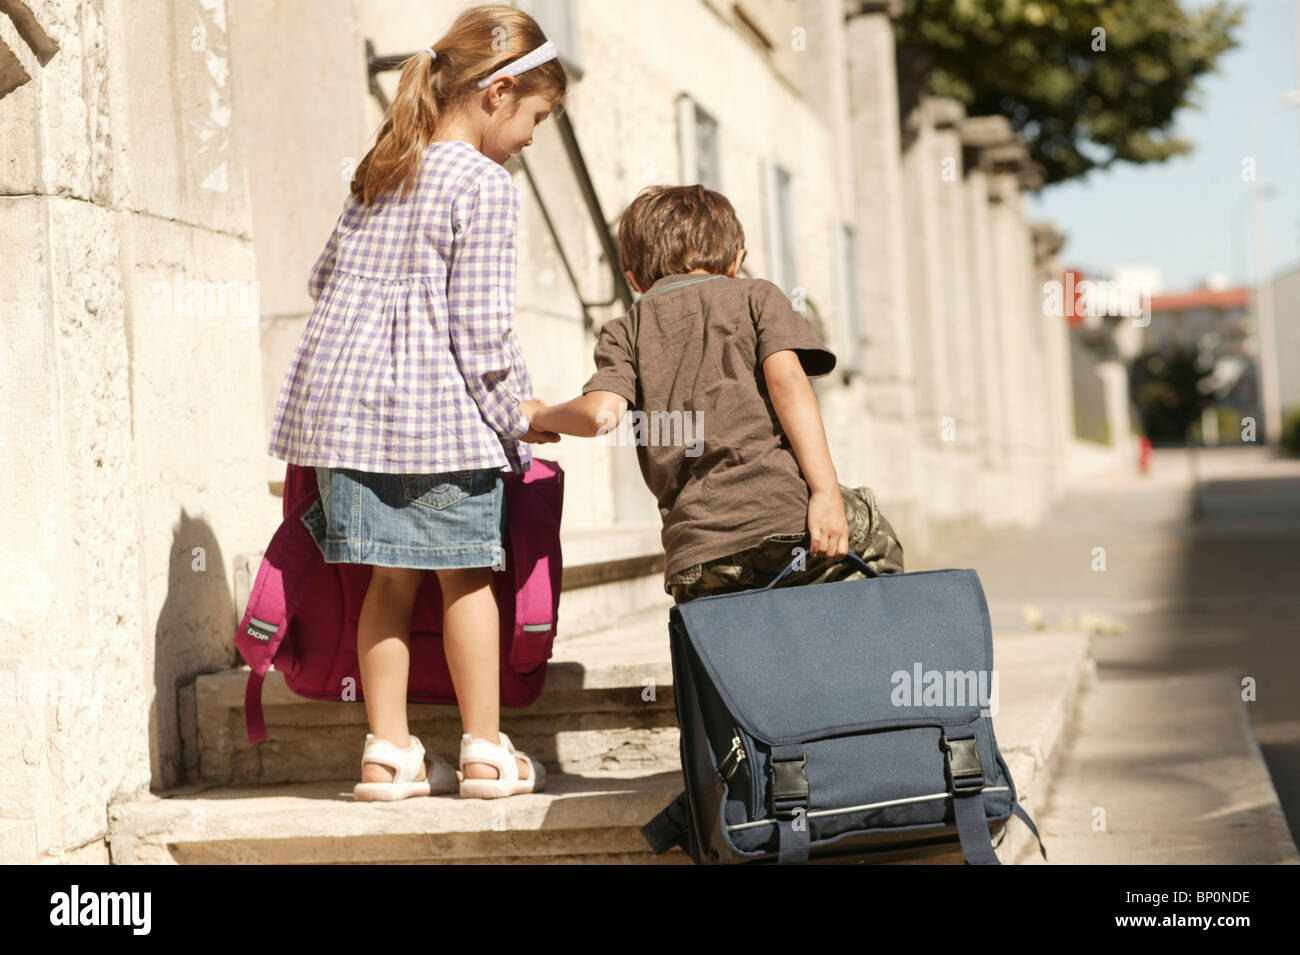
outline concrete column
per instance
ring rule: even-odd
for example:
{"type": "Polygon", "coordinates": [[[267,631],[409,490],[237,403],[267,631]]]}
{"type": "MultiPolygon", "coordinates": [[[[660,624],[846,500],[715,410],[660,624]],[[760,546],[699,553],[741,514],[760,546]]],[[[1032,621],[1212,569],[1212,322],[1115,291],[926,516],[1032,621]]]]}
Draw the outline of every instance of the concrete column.
{"type": "MultiPolygon", "coordinates": [[[[1065,317],[1040,312],[1045,341],[1045,360],[1050,401],[1047,423],[1050,470],[1050,494],[1054,498],[1063,491],[1067,471],[1069,442],[1073,431],[1073,401],[1069,360],[1068,327],[1065,317]]],[[[1038,223],[1033,226],[1038,287],[1042,291],[1050,281],[1062,282],[1063,271],[1057,256],[1065,240],[1065,236],[1049,223],[1038,223]]]]}
{"type": "Polygon", "coordinates": [[[1009,471],[1015,514],[1008,514],[1007,518],[1020,519],[1019,502],[1023,488],[1020,483],[1023,472],[1026,442],[1024,346],[1024,276],[1021,257],[1018,253],[1013,203],[1019,199],[1019,193],[1012,174],[1007,172],[993,172],[989,177],[990,211],[994,273],[995,309],[998,316],[996,342],[1000,363],[998,385],[1003,413],[1001,454],[1009,471]]]}
{"type": "Polygon", "coordinates": [[[998,199],[993,214],[1001,277],[1000,285],[1004,294],[1006,327],[1003,342],[1007,350],[1007,371],[1004,394],[1009,412],[1007,432],[1008,452],[1016,488],[1018,507],[1016,519],[1025,524],[1038,517],[1042,504],[1035,454],[1040,440],[1037,403],[1042,393],[1040,352],[1041,341],[1035,316],[1041,313],[1041,298],[1036,294],[1031,239],[1023,210],[1017,158],[1014,165],[1004,163],[993,177],[993,190],[998,199]]]}
{"type": "Polygon", "coordinates": [[[1049,369],[1043,318],[1041,284],[1039,280],[1032,230],[1026,216],[1023,193],[1030,170],[1027,157],[1022,150],[1019,168],[1015,174],[1016,192],[1010,207],[1015,235],[1015,246],[1020,264],[1019,287],[1021,298],[1020,316],[1023,346],[1022,355],[1024,417],[1025,421],[1024,504],[1023,520],[1035,523],[1045,514],[1050,497],[1048,421],[1051,403],[1047,378],[1049,369]]]}
{"type": "Polygon", "coordinates": [[[908,141],[903,152],[904,204],[907,226],[905,234],[910,313],[913,338],[919,432],[923,448],[937,448],[940,440],[939,420],[952,406],[941,314],[945,300],[943,281],[938,191],[941,172],[934,135],[934,108],[931,99],[927,98],[905,119],[904,130],[908,141]]]}
{"type": "Polygon", "coordinates": [[[968,170],[965,180],[966,187],[968,246],[972,295],[972,326],[976,331],[971,366],[975,374],[976,403],[981,424],[979,439],[980,459],[987,471],[1006,467],[1003,400],[1001,388],[1002,356],[997,346],[999,323],[990,218],[987,173],[977,166],[968,170]]]}
{"type": "Polygon", "coordinates": [[[1021,456],[1019,468],[1021,520],[1027,523],[1037,520],[1044,508],[1045,446],[1044,412],[1046,405],[1043,338],[1041,326],[1041,297],[1036,293],[1037,273],[1034,261],[1032,236],[1024,211],[1022,187],[1017,170],[1011,174],[1004,205],[1011,234],[1014,259],[1013,290],[1015,306],[1009,318],[1014,322],[1019,372],[1017,380],[1020,427],[1017,432],[1021,456]]]}
{"type": "Polygon", "coordinates": [[[1042,319],[1042,293],[1030,230],[1024,216],[1022,191],[1041,185],[1041,173],[1003,116],[984,116],[962,119],[960,129],[968,165],[968,196],[971,219],[971,258],[978,307],[985,316],[977,393],[987,415],[988,439],[982,447],[985,492],[998,521],[1027,520],[1039,512],[1050,495],[1046,466],[1054,388],[1066,387],[1049,380],[1053,374],[1063,378],[1064,371],[1054,372],[1042,319]]]}
{"type": "MultiPolygon", "coordinates": [[[[963,483],[972,487],[975,450],[978,446],[981,426],[976,398],[974,353],[975,339],[971,268],[962,140],[959,127],[965,111],[957,100],[936,98],[932,104],[936,125],[933,139],[935,163],[939,170],[937,194],[939,219],[940,291],[939,328],[943,331],[940,346],[944,352],[946,373],[949,380],[951,406],[942,417],[952,417],[954,424],[951,434],[940,434],[946,445],[961,455],[960,469],[963,483]]],[[[978,499],[970,494],[969,501],[974,505],[978,499]]]]}
{"type": "Polygon", "coordinates": [[[850,128],[861,330],[864,346],[865,409],[870,411],[867,432],[871,478],[884,506],[891,508],[891,520],[904,538],[903,544],[922,551],[928,544],[918,442],[911,308],[908,282],[903,169],[900,153],[897,77],[889,3],[857,3],[845,26],[849,73],[850,128]]]}

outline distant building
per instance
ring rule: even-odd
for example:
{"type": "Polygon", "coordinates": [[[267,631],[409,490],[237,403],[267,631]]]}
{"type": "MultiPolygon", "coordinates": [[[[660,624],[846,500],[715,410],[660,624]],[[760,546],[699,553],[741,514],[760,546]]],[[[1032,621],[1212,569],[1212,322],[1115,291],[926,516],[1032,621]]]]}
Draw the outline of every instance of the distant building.
{"type": "Polygon", "coordinates": [[[1300,407],[1300,262],[1282,273],[1273,280],[1273,294],[1275,346],[1274,350],[1277,366],[1277,378],[1280,395],[1280,404],[1284,417],[1287,412],[1300,407]]]}
{"type": "Polygon", "coordinates": [[[1129,404],[1127,359],[1133,357],[1124,350],[1125,313],[1132,310],[1116,282],[1110,278],[1091,277],[1077,269],[1065,269],[1062,276],[1064,315],[1068,327],[1075,437],[1101,445],[1112,445],[1125,439],[1133,428],[1129,404]]]}

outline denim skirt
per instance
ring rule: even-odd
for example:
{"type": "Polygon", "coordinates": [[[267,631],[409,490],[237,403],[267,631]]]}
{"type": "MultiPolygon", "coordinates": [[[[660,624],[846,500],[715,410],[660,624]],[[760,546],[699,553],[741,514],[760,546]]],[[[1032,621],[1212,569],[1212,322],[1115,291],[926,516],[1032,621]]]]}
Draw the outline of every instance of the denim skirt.
{"type": "Polygon", "coordinates": [[[386,474],[352,469],[315,467],[320,497],[301,518],[328,562],[422,569],[482,567],[504,570],[505,503],[503,473],[495,467],[427,474],[386,474]]]}

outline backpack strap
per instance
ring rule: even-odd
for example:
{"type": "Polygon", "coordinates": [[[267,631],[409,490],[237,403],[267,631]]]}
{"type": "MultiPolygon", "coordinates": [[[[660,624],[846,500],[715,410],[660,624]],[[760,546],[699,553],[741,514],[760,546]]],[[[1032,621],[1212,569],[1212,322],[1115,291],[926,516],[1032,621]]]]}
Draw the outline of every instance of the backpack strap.
{"type": "Polygon", "coordinates": [[[770,808],[778,827],[778,864],[803,864],[808,861],[810,846],[810,824],[807,814],[810,804],[810,794],[805,768],[806,757],[801,744],[773,744],[770,754],[771,777],[769,787],[770,808]]]}
{"type": "Polygon", "coordinates": [[[648,823],[640,828],[640,832],[650,845],[654,854],[659,855],[675,846],[679,846],[685,851],[689,851],[689,838],[688,833],[689,807],[687,793],[683,791],[648,823]]]}
{"type": "Polygon", "coordinates": [[[251,669],[245,695],[245,718],[249,743],[266,740],[261,694],[265,675],[271,666],[305,590],[323,559],[320,549],[301,519],[317,502],[319,493],[312,493],[297,502],[275,533],[264,554],[234,642],[251,669]]]}
{"type": "MultiPolygon", "coordinates": [[[[770,790],[778,828],[778,864],[798,864],[807,862],[810,848],[810,826],[807,816],[809,801],[808,785],[804,768],[805,754],[799,744],[776,744],[771,748],[774,776],[770,790]]],[[[647,824],[639,829],[657,856],[675,846],[679,846],[689,853],[689,827],[690,811],[687,793],[682,792],[647,824]]]]}
{"type": "MultiPolygon", "coordinates": [[[[1047,859],[1047,853],[1038,830],[1028,814],[1017,801],[1013,801],[1011,808],[1012,812],[1026,824],[1037,841],[1040,849],[1040,853],[1045,862],[1047,859]]],[[[1005,836],[1005,827],[1003,832],[995,846],[1000,845],[1005,836]]]]}
{"type": "Polygon", "coordinates": [[[942,727],[941,746],[944,752],[945,775],[953,801],[954,815],[961,846],[967,865],[999,865],[989,834],[982,796],[985,780],[977,750],[973,724],[951,724],[942,727]]]}

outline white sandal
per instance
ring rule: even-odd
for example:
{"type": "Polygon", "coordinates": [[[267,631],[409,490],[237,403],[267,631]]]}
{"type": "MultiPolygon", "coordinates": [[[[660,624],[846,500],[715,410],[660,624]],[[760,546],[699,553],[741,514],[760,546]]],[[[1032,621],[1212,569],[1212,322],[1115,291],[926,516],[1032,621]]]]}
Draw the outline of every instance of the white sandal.
{"type": "Polygon", "coordinates": [[[362,765],[368,762],[388,766],[395,775],[391,782],[362,782],[354,785],[354,799],[361,801],[394,801],[415,796],[454,792],[457,788],[456,770],[447,761],[433,754],[429,758],[430,764],[426,780],[415,780],[425,757],[425,751],[419,739],[413,736],[407,749],[401,750],[391,742],[368,733],[363,753],[362,765]]]}
{"type": "Polygon", "coordinates": [[[517,752],[504,732],[498,732],[501,743],[496,745],[482,738],[472,738],[468,733],[462,736],[459,759],[461,772],[464,777],[460,782],[459,793],[462,798],[498,798],[519,794],[539,792],[544,789],[547,775],[544,765],[525,753],[517,752]],[[463,774],[467,762],[482,762],[496,767],[499,778],[476,778],[463,774]],[[521,780],[516,756],[526,758],[531,768],[529,776],[521,780]]]}

